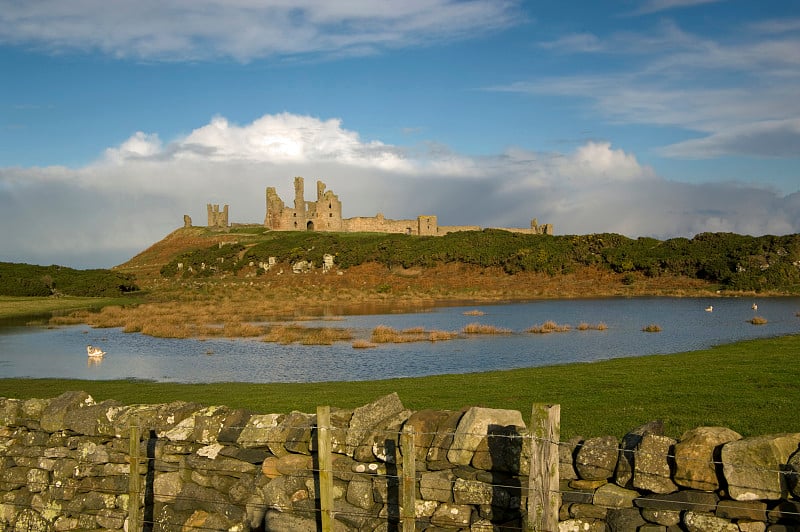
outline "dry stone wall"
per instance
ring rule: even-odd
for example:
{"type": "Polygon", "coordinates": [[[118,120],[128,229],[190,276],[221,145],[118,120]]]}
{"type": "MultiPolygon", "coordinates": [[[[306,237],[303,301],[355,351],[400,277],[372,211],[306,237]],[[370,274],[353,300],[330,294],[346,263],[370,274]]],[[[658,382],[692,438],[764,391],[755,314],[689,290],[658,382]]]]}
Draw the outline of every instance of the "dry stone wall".
{"type": "MultiPolygon", "coordinates": [[[[181,402],[156,405],[125,405],[115,401],[96,402],[86,392],[69,392],[51,399],[0,399],[0,530],[130,530],[132,508],[136,508],[144,530],[267,530],[290,531],[317,530],[320,525],[320,479],[316,415],[300,412],[261,414],[238,409],[181,402]],[[131,461],[131,433],[139,434],[139,457],[131,461]],[[132,488],[130,472],[137,470],[140,489],[132,488]]],[[[798,483],[800,433],[743,438],[729,428],[700,426],[676,440],[664,435],[660,423],[650,423],[632,431],[621,440],[610,436],[559,442],[559,531],[779,531],[800,529],[800,487],[798,483]]],[[[393,393],[354,410],[331,409],[329,430],[333,478],[333,530],[396,531],[405,513],[399,493],[404,464],[413,454],[415,499],[413,512],[417,530],[525,530],[532,439],[520,412],[473,407],[457,411],[409,411],[393,393]],[[414,432],[414,448],[403,448],[402,432],[414,432]]]]}

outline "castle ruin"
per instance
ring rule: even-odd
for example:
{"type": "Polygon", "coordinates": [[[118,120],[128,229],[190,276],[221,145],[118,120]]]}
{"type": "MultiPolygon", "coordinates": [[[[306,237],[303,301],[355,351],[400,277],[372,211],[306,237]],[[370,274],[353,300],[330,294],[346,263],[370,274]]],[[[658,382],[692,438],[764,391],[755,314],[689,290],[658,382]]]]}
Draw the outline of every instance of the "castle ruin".
{"type": "Polygon", "coordinates": [[[218,205],[207,204],[208,222],[208,227],[215,228],[227,228],[229,224],[228,219],[228,212],[229,206],[225,204],[223,210],[220,210],[220,206],[218,205]]]}
{"type": "MultiPolygon", "coordinates": [[[[387,219],[380,213],[373,217],[342,218],[342,204],[337,195],[330,191],[322,181],[317,181],[317,201],[305,201],[304,196],[304,178],[295,176],[294,181],[295,193],[293,207],[288,207],[276,192],[275,187],[266,187],[266,216],[264,222],[265,227],[278,231],[366,232],[397,233],[426,236],[440,236],[451,232],[481,230],[480,226],[439,226],[436,215],[419,215],[416,219],[398,220],[387,219]]],[[[508,231],[529,234],[553,234],[553,224],[538,224],[537,220],[533,219],[529,228],[499,228],[508,231]]],[[[227,206],[225,206],[225,218],[227,224],[227,206]]],[[[211,214],[209,214],[209,226],[211,226],[211,214]]]]}

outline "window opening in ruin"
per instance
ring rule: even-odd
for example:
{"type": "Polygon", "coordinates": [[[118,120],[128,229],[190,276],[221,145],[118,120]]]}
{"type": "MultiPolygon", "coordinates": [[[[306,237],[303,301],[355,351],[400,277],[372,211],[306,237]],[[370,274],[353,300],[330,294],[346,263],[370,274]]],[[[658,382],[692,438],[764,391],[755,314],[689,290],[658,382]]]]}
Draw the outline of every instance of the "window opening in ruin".
{"type": "Polygon", "coordinates": [[[334,215],[331,213],[329,213],[329,217],[332,217],[334,215]]]}
{"type": "Polygon", "coordinates": [[[314,230],[314,226],[313,221],[309,221],[307,224],[307,230],[312,231],[314,230]]]}
{"type": "Polygon", "coordinates": [[[297,223],[295,220],[294,224],[294,228],[296,229],[298,224],[297,223]]]}

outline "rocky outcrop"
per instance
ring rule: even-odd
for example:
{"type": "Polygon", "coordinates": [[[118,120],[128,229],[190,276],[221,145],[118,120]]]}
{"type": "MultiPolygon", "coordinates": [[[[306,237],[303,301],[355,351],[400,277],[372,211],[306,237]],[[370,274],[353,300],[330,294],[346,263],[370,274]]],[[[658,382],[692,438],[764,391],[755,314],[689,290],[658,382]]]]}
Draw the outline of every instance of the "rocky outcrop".
{"type": "MultiPolygon", "coordinates": [[[[160,405],[126,405],[113,401],[96,402],[85,392],[69,392],[53,399],[0,399],[0,530],[124,530],[130,526],[130,509],[136,507],[147,526],[168,530],[317,530],[321,513],[317,417],[309,413],[263,414],[225,407],[179,402],[160,405]],[[130,460],[131,433],[141,435],[139,459],[130,460]],[[131,495],[131,470],[139,474],[141,490],[131,495]]],[[[772,531],[800,529],[800,434],[782,434],[745,438],[725,427],[698,427],[675,440],[663,435],[660,423],[648,423],[623,437],[576,438],[559,444],[560,496],[559,531],[611,530],[772,531]]],[[[331,408],[329,433],[332,462],[333,530],[397,530],[405,513],[401,495],[406,459],[414,460],[414,514],[418,530],[516,530],[525,528],[532,439],[519,412],[475,407],[457,411],[408,411],[395,393],[353,410],[331,408]],[[404,448],[403,432],[412,433],[414,448],[404,448]]]]}

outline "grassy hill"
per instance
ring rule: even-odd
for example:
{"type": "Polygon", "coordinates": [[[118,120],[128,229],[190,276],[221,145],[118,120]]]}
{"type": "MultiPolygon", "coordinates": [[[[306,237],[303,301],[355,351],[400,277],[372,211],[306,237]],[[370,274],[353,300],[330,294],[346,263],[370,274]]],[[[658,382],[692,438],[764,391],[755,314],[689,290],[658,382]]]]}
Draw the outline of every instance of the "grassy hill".
{"type": "Polygon", "coordinates": [[[302,290],[309,299],[371,298],[394,300],[511,299],[613,295],[687,295],[700,292],[757,293],[768,295],[800,295],[800,235],[754,237],[727,233],[702,233],[691,239],[677,238],[662,241],[650,238],[631,239],[617,234],[565,235],[527,235],[498,230],[468,231],[433,237],[372,233],[277,232],[256,224],[220,230],[198,227],[180,228],[112,270],[75,270],[67,267],[0,263],[0,296],[52,296],[113,297],[143,288],[161,302],[185,295],[199,283],[214,287],[219,297],[235,283],[240,291],[239,301],[257,296],[246,292],[253,284],[266,286],[286,272],[268,291],[270,298],[294,300],[302,290]],[[302,260],[313,262],[317,274],[325,254],[333,255],[338,272],[348,272],[345,276],[330,275],[318,287],[319,276],[289,275],[292,264],[302,260]],[[272,257],[278,262],[270,272],[260,267],[272,257]]]}
{"type": "Polygon", "coordinates": [[[691,239],[677,238],[662,241],[650,238],[632,239],[616,234],[566,235],[553,236],[520,234],[497,230],[458,232],[439,237],[425,237],[396,234],[359,233],[276,232],[255,225],[234,227],[227,231],[196,227],[179,229],[117,268],[121,272],[134,274],[143,283],[157,279],[174,279],[258,276],[265,272],[257,266],[274,256],[283,269],[302,259],[320,266],[324,254],[334,255],[337,268],[348,269],[375,263],[391,271],[434,271],[450,264],[503,275],[534,274],[550,277],[582,275],[590,271],[592,275],[611,276],[628,286],[643,281],[658,284],[658,280],[675,279],[703,283],[714,289],[765,293],[800,294],[800,235],[754,237],[729,233],[702,233],[691,239]]]}

